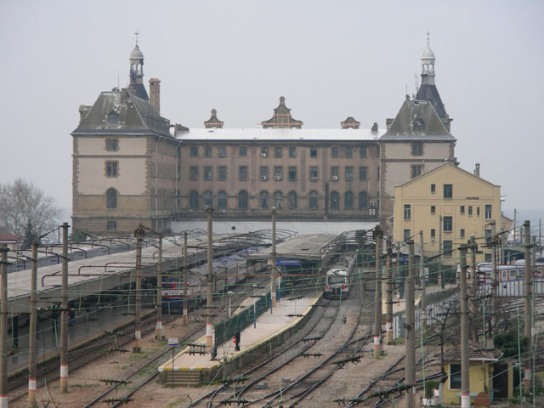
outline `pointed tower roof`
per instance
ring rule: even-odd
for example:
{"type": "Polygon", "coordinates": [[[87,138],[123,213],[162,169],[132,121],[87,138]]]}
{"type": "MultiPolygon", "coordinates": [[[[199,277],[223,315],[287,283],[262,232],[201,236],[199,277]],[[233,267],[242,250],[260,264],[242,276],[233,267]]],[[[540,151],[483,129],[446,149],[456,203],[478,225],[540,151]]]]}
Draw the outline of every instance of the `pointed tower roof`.
{"type": "Polygon", "coordinates": [[[427,34],[427,46],[422,55],[421,60],[422,69],[421,74],[421,84],[415,98],[417,100],[422,100],[431,102],[436,112],[443,122],[448,131],[450,130],[450,124],[451,120],[448,115],[439,93],[435,84],[435,55],[430,46],[430,37],[428,32],[427,34]]]}
{"type": "Polygon", "coordinates": [[[274,109],[274,114],[272,118],[268,120],[260,122],[263,128],[301,128],[304,122],[292,118],[291,113],[290,114],[291,109],[287,108],[285,101],[285,97],[281,96],[280,99],[280,103],[277,108],[274,109]]]}
{"type": "Polygon", "coordinates": [[[359,121],[350,116],[351,117],[347,117],[344,121],[341,122],[341,128],[344,129],[352,128],[355,129],[359,129],[360,123],[359,121]]]}
{"type": "Polygon", "coordinates": [[[130,82],[128,88],[129,92],[138,97],[147,101],[149,98],[143,82],[143,77],[144,75],[143,70],[144,60],[144,56],[139,47],[137,37],[139,33],[136,33],[136,42],[135,46],[130,55],[130,72],[129,74],[130,78],[130,82]]]}
{"type": "Polygon", "coordinates": [[[211,115],[210,119],[204,122],[205,128],[223,128],[223,126],[224,122],[219,120],[217,117],[217,113],[216,109],[212,109],[211,111],[211,115]]]}

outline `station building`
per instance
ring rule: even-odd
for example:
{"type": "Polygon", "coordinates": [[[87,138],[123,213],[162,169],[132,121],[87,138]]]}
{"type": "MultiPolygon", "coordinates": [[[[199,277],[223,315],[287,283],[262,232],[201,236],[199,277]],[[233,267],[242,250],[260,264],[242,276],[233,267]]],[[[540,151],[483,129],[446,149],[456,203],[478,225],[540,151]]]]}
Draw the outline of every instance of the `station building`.
{"type": "Polygon", "coordinates": [[[385,129],[375,123],[368,129],[363,129],[355,118],[349,117],[341,122],[338,129],[306,129],[302,120],[294,118],[283,96],[270,118],[261,121],[261,127],[252,129],[227,128],[214,109],[202,128],[192,130],[160,116],[160,80],[153,78],[149,81],[149,95],[144,85],[144,57],[137,43],[130,56],[130,83],[127,88],[101,92],[92,106],[80,105],[80,123],[73,133],[73,228],[97,234],[113,234],[132,233],[140,223],[155,231],[168,231],[173,220],[202,218],[205,208],[212,208],[216,217],[239,219],[269,219],[274,207],[279,218],[306,219],[338,219],[381,222],[386,226],[394,210],[394,188],[447,162],[456,163],[454,152],[456,140],[450,133],[450,121],[435,84],[435,57],[428,44],[422,56],[421,85],[415,98],[407,97],[395,118],[386,120],[385,129]]]}

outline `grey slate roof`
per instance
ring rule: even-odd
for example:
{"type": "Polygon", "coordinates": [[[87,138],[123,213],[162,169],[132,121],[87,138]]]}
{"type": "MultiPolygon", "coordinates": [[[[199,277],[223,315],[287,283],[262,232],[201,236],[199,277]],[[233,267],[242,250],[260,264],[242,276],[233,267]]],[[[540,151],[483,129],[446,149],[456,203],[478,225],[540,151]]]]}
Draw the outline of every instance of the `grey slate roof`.
{"type": "Polygon", "coordinates": [[[431,102],[436,112],[440,118],[444,119],[448,118],[448,116],[436,86],[429,84],[423,84],[419,87],[415,100],[425,100],[431,102]]]}
{"type": "Polygon", "coordinates": [[[116,90],[102,92],[79,125],[77,129],[72,132],[72,135],[93,135],[116,134],[120,135],[127,134],[133,135],[137,134],[146,135],[153,134],[169,138],[173,138],[169,132],[170,122],[158,114],[150,103],[146,100],[141,99],[124,89],[120,91],[116,90]]]}

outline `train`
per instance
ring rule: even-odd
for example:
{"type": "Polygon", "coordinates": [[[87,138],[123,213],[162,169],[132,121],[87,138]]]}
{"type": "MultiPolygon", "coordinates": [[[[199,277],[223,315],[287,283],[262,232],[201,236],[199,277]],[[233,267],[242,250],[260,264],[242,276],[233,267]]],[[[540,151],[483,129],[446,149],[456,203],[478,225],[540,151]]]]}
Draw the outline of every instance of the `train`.
{"type": "MultiPolygon", "coordinates": [[[[492,263],[488,262],[479,263],[476,267],[476,280],[479,285],[484,285],[492,283],[498,284],[503,283],[520,281],[524,279],[525,271],[525,263],[523,259],[520,259],[511,264],[498,264],[494,266],[492,263]]],[[[538,261],[534,266],[533,275],[535,279],[544,279],[544,263],[538,261]]],[[[469,282],[472,278],[472,267],[467,266],[467,279],[469,282]]],[[[460,264],[457,267],[457,280],[459,283],[460,264]]]]}
{"type": "Polygon", "coordinates": [[[324,297],[328,299],[345,299],[349,294],[350,287],[349,280],[349,276],[347,268],[332,268],[327,271],[325,279],[325,284],[324,297]]]}

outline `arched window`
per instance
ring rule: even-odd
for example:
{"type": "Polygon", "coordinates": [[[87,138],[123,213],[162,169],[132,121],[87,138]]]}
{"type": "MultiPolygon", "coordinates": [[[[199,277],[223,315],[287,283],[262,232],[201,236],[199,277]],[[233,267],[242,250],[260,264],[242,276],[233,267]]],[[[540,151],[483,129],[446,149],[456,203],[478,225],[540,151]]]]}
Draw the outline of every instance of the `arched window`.
{"type": "Polygon", "coordinates": [[[199,195],[197,191],[193,190],[189,192],[189,208],[192,210],[198,210],[199,208],[199,195]]]}
{"type": "Polygon", "coordinates": [[[339,199],[340,201],[340,196],[338,192],[334,191],[330,193],[330,209],[333,210],[339,210],[340,208],[339,199]]]}
{"type": "Polygon", "coordinates": [[[117,199],[118,193],[116,189],[114,188],[109,188],[106,192],[106,194],[107,208],[112,209],[117,208],[117,199]]]}
{"type": "Polygon", "coordinates": [[[247,191],[243,190],[239,192],[238,197],[238,208],[241,209],[247,209],[248,207],[248,195],[247,191]]]}
{"type": "Polygon", "coordinates": [[[318,209],[318,195],[317,191],[311,191],[309,195],[309,209],[318,209]]]}
{"type": "Polygon", "coordinates": [[[289,209],[296,209],[297,207],[297,193],[294,191],[290,191],[288,194],[287,199],[288,197],[288,203],[289,209]]]}
{"type": "Polygon", "coordinates": [[[261,191],[260,195],[259,196],[259,204],[261,209],[268,209],[269,207],[269,193],[266,191],[261,191]]]}
{"type": "Polygon", "coordinates": [[[219,191],[217,195],[217,205],[218,209],[226,209],[227,207],[227,193],[224,191],[219,191]]]}
{"type": "Polygon", "coordinates": [[[212,207],[213,201],[213,195],[211,191],[205,191],[203,195],[204,204],[205,208],[207,208],[212,207]]]}
{"type": "Polygon", "coordinates": [[[359,194],[359,209],[362,210],[367,209],[368,207],[368,195],[366,191],[361,191],[359,194]]]}
{"type": "Polygon", "coordinates": [[[347,191],[344,196],[344,209],[347,210],[352,210],[353,208],[353,194],[351,191],[347,191]]]}
{"type": "Polygon", "coordinates": [[[281,191],[278,191],[274,192],[274,206],[276,209],[280,209],[282,208],[283,194],[281,191]]]}

